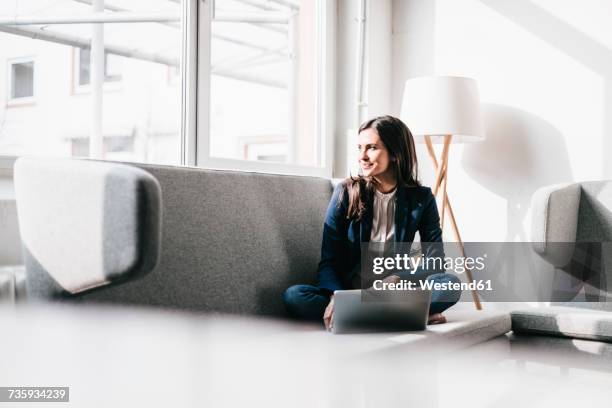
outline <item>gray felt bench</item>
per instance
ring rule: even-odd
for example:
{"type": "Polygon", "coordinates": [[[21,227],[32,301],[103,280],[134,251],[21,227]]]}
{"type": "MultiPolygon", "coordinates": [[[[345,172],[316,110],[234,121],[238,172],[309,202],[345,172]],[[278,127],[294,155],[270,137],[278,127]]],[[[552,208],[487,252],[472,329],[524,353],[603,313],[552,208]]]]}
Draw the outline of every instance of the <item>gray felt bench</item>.
{"type": "MultiPolygon", "coordinates": [[[[299,283],[316,283],[324,214],[333,190],[332,180],[319,178],[207,170],[194,168],[62,159],[22,159],[17,160],[15,168],[16,193],[26,269],[25,282],[28,301],[65,300],[77,302],[153,307],[171,310],[285,318],[286,312],[282,303],[282,293],[288,286],[299,283]]],[[[423,343],[446,339],[465,345],[475,344],[510,331],[510,315],[506,312],[479,312],[469,303],[447,311],[448,324],[428,329],[426,336],[407,333],[402,341],[423,343]]]]}

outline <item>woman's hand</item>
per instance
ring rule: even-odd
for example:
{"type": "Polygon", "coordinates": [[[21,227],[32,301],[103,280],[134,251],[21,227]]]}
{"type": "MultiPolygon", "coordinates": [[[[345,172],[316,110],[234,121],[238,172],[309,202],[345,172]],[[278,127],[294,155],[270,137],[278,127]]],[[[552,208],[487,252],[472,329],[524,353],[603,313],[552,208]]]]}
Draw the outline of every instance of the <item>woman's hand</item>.
{"type": "Polygon", "coordinates": [[[333,317],[334,299],[334,295],[332,294],[331,298],[330,296],[330,301],[324,312],[323,319],[325,326],[326,330],[330,330],[333,326],[333,317]]]}
{"type": "Polygon", "coordinates": [[[399,276],[395,275],[390,275],[388,276],[382,280],[383,282],[388,283],[394,283],[396,284],[400,282],[401,280],[401,278],[399,276]]]}

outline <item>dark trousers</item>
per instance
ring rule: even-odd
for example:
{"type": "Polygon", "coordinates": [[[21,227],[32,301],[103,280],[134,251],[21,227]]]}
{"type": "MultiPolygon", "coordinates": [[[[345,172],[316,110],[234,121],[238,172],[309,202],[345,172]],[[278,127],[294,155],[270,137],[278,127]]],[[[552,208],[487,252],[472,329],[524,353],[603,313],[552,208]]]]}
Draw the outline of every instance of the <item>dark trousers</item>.
{"type": "MultiPolygon", "coordinates": [[[[288,288],[283,295],[284,302],[288,312],[294,317],[311,320],[322,320],[325,309],[329,302],[330,298],[328,294],[317,286],[307,285],[295,285],[288,288]]],[[[432,289],[432,293],[430,309],[430,314],[440,313],[454,305],[460,299],[461,291],[449,290],[438,290],[432,289]]],[[[441,283],[450,282],[461,282],[456,276],[445,273],[439,273],[428,276],[426,279],[441,283]]]]}

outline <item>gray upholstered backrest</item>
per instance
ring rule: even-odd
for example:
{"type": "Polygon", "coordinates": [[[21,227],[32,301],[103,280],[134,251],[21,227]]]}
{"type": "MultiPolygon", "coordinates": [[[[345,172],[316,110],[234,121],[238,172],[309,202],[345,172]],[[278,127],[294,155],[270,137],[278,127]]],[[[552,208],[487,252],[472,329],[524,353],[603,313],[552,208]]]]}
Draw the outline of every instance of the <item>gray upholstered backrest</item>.
{"type": "MultiPolygon", "coordinates": [[[[612,302],[612,181],[581,182],[582,191],[579,212],[579,218],[576,241],[579,248],[590,258],[590,262],[586,263],[583,278],[586,282],[587,300],[612,302]]],[[[612,310],[612,303],[606,303],[605,310],[612,310]]]]}
{"type": "Polygon", "coordinates": [[[34,298],[54,298],[73,297],[104,286],[125,282],[148,273],[155,265],[158,259],[159,247],[161,195],[159,184],[149,173],[135,167],[110,163],[80,160],[41,158],[21,158],[15,163],[14,176],[19,225],[24,250],[27,296],[34,298]]]}
{"type": "Polygon", "coordinates": [[[582,191],[579,210],[579,218],[576,241],[580,242],[612,242],[612,181],[580,182],[582,191]]]}
{"type": "Polygon", "coordinates": [[[581,192],[581,186],[576,183],[568,183],[549,186],[544,187],[535,192],[532,198],[532,221],[531,240],[534,250],[544,259],[551,264],[557,266],[564,266],[571,260],[577,233],[577,227],[579,219],[579,211],[581,192]]]}
{"type": "MultiPolygon", "coordinates": [[[[532,210],[534,215],[533,232],[532,237],[536,251],[545,259],[557,268],[555,277],[552,284],[564,289],[556,294],[561,294],[561,298],[569,299],[576,295],[576,299],[592,302],[612,301],[612,181],[594,181],[547,187],[539,190],[534,196],[532,210]]],[[[579,301],[576,306],[589,305],[579,301]]]]}
{"type": "Polygon", "coordinates": [[[320,250],[324,214],[332,192],[331,180],[320,178],[287,176],[163,166],[139,165],[157,178],[161,185],[163,196],[163,237],[160,265],[146,278],[85,296],[86,299],[126,303],[133,303],[194,310],[246,314],[283,315],[282,293],[288,286],[298,283],[315,283],[320,250]]]}

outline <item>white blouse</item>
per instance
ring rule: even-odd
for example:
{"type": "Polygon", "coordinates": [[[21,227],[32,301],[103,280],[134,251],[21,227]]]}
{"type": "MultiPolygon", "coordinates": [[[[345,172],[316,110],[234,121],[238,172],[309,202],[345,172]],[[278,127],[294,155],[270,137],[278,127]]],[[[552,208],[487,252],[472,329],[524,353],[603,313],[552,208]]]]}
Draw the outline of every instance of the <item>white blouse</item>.
{"type": "MultiPolygon", "coordinates": [[[[368,251],[371,256],[383,256],[389,254],[395,240],[395,194],[397,189],[385,194],[375,189],[372,219],[372,231],[370,235],[370,241],[368,244],[368,251]]],[[[358,268],[353,275],[352,284],[354,289],[361,289],[365,282],[361,282],[361,268],[358,268]]]]}
{"type": "Polygon", "coordinates": [[[377,190],[375,192],[373,207],[373,216],[370,242],[382,242],[384,243],[385,252],[388,247],[387,243],[393,243],[395,236],[395,211],[396,193],[397,189],[395,189],[388,193],[383,193],[377,190]]]}
{"type": "MultiPolygon", "coordinates": [[[[383,256],[389,252],[395,239],[395,217],[396,189],[388,193],[381,193],[376,189],[373,204],[373,213],[372,226],[368,251],[371,256],[383,256]],[[383,243],[382,245],[372,243],[383,243]]],[[[352,281],[353,288],[362,288],[364,283],[361,280],[361,271],[359,267],[353,276],[352,281]]]]}

